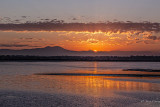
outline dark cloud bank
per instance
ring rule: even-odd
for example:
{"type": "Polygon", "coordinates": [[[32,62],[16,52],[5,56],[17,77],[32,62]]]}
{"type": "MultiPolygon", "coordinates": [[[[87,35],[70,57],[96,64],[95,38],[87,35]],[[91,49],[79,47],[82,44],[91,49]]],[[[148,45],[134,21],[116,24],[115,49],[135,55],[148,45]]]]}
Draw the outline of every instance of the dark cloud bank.
{"type": "Polygon", "coordinates": [[[36,22],[29,22],[17,24],[14,23],[0,24],[0,30],[2,31],[6,31],[10,30],[15,31],[72,31],[85,32],[83,31],[94,32],[98,31],[107,32],[124,32],[133,30],[137,30],[142,32],[147,31],[149,31],[160,32],[160,23],[142,22],[141,23],[135,22],[129,22],[131,21],[123,22],[116,22],[98,23],[66,23],[62,20],[53,20],[49,21],[45,21],[41,22],[42,21],[36,22]]]}

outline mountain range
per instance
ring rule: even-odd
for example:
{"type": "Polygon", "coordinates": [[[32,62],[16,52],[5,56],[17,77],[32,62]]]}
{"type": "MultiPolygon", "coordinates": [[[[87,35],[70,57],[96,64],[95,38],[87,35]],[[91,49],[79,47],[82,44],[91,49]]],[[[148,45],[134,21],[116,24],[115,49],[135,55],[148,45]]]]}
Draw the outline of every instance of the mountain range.
{"type": "Polygon", "coordinates": [[[153,51],[155,52],[149,51],[101,51],[97,52],[91,51],[74,51],[68,50],[58,46],[53,46],[55,47],[46,46],[48,47],[40,48],[28,49],[18,50],[2,49],[0,49],[0,55],[21,55],[38,56],[129,56],[133,55],[136,56],[134,55],[143,56],[143,55],[150,56],[160,56],[160,51],[153,51]]]}

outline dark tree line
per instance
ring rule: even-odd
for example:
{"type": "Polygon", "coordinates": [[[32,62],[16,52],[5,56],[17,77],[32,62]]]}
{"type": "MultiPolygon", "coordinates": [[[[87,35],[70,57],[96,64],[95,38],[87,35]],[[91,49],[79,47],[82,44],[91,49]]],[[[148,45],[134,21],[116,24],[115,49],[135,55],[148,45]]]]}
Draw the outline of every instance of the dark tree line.
{"type": "Polygon", "coordinates": [[[160,56],[30,56],[14,55],[1,55],[0,57],[0,61],[127,61],[125,62],[129,61],[127,62],[131,61],[135,61],[139,62],[140,61],[155,62],[160,62],[160,56]]]}

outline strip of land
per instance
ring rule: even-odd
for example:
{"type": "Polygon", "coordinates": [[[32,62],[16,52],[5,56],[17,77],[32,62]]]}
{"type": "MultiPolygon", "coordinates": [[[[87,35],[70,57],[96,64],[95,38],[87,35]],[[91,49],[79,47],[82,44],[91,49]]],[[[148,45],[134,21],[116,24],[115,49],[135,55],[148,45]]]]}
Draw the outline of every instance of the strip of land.
{"type": "Polygon", "coordinates": [[[54,61],[52,62],[57,61],[103,61],[110,62],[108,61],[119,62],[160,62],[160,56],[31,56],[15,55],[1,55],[0,58],[1,63],[3,61],[54,61]]]}
{"type": "Polygon", "coordinates": [[[57,76],[55,75],[62,76],[111,76],[114,77],[112,76],[117,77],[160,77],[160,75],[156,74],[158,75],[154,74],[100,74],[86,73],[37,73],[34,75],[53,75],[57,76]]]}

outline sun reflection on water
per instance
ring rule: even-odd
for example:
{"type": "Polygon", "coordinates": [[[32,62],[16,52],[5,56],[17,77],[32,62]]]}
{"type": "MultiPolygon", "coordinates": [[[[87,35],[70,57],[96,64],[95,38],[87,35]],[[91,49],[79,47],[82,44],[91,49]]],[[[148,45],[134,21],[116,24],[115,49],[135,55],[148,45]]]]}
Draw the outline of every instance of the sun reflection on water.
{"type": "MultiPolygon", "coordinates": [[[[33,75],[31,76],[18,76],[9,80],[9,78],[8,78],[7,82],[5,79],[7,79],[6,77],[3,78],[0,83],[0,87],[3,88],[27,90],[41,91],[55,93],[62,93],[75,94],[79,94],[95,96],[113,96],[113,92],[112,94],[111,91],[154,91],[159,92],[160,90],[160,85],[158,84],[145,82],[125,81],[117,81],[119,80],[114,81],[114,79],[119,78],[120,77],[108,77],[88,76],[48,76],[40,75],[42,76],[33,75]],[[113,79],[113,80],[109,80],[112,79],[113,79]]],[[[96,64],[95,62],[95,66],[97,66],[96,64]]],[[[130,78],[125,78],[128,79],[130,78]]]]}

